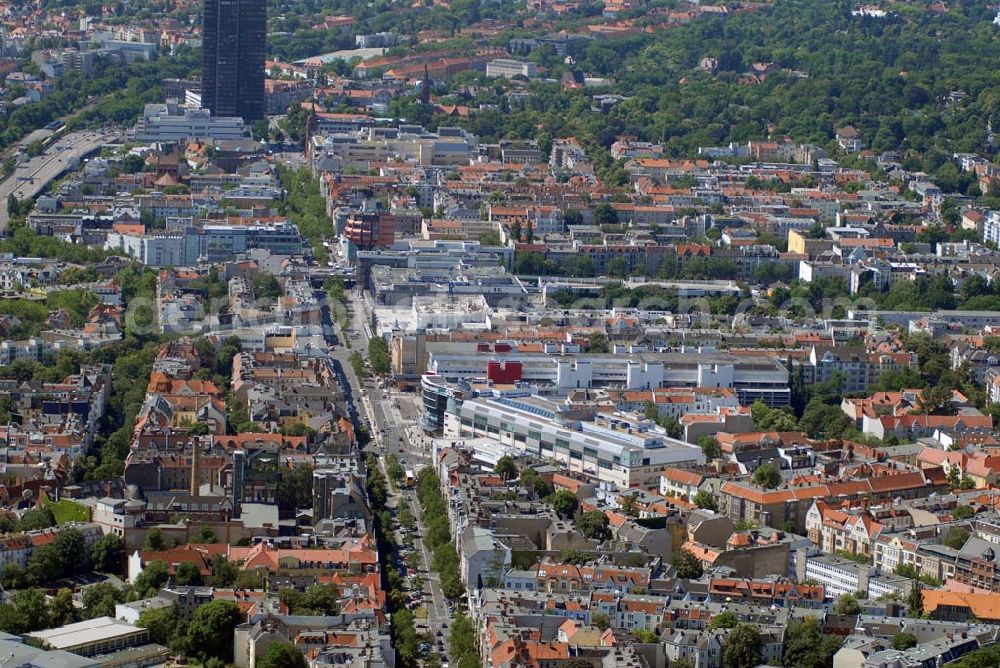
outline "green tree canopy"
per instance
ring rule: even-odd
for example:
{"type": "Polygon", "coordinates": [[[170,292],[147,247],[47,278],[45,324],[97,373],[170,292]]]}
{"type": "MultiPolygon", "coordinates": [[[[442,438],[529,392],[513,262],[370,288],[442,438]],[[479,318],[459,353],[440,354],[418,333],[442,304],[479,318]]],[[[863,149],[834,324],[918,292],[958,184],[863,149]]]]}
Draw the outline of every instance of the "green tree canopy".
{"type": "Polygon", "coordinates": [[[707,491],[701,490],[696,493],[692,499],[692,502],[699,508],[714,511],[712,512],[718,511],[717,503],[713,495],[707,491]]]}
{"type": "Polygon", "coordinates": [[[602,333],[595,333],[590,336],[586,345],[586,352],[591,353],[608,353],[610,349],[609,341],[606,335],[602,333]]]}
{"type": "Polygon", "coordinates": [[[833,664],[833,656],[839,649],[842,644],[842,638],[832,635],[824,634],[820,623],[815,617],[809,616],[802,620],[794,620],[790,621],[787,628],[784,654],[782,664],[786,668],[830,668],[833,664]]]}
{"type": "Polygon", "coordinates": [[[12,599],[12,604],[16,613],[20,618],[22,626],[26,632],[50,628],[50,618],[44,592],[39,589],[26,589],[15,593],[12,599]]]}
{"type": "Polygon", "coordinates": [[[852,594],[843,594],[836,600],[834,607],[834,613],[841,615],[856,615],[860,613],[861,609],[856,597],[852,594]]]}
{"type": "Polygon", "coordinates": [[[754,668],[762,661],[762,640],[756,627],[749,624],[739,624],[728,633],[725,639],[725,646],[723,656],[723,662],[726,668],[754,668]]]}
{"type": "Polygon", "coordinates": [[[701,577],[703,573],[703,569],[701,563],[690,553],[682,549],[676,549],[673,555],[672,564],[676,571],[677,577],[687,579],[697,579],[701,577]]]}
{"type": "Polygon", "coordinates": [[[124,602],[126,597],[126,592],[107,582],[101,582],[87,588],[83,593],[82,600],[85,616],[89,618],[105,616],[115,617],[115,605],[124,602]]]}
{"type": "Polygon", "coordinates": [[[922,588],[919,580],[913,580],[911,584],[911,588],[907,596],[907,612],[910,617],[921,617],[923,614],[923,607],[922,588]]]}
{"type": "Polygon", "coordinates": [[[62,588],[53,596],[48,604],[49,618],[49,622],[52,626],[57,627],[76,622],[79,618],[79,614],[73,600],[73,594],[71,590],[66,588],[62,588]]]}
{"type": "Polygon", "coordinates": [[[52,510],[47,507],[43,507],[26,511],[21,517],[20,523],[23,530],[29,531],[48,528],[56,525],[56,520],[52,510]]]}
{"type": "Polygon", "coordinates": [[[176,566],[175,573],[175,580],[178,585],[184,586],[189,585],[198,586],[203,584],[201,572],[196,564],[192,562],[182,562],[176,566]]]}
{"type": "Polygon", "coordinates": [[[722,453],[717,440],[714,436],[705,435],[700,437],[697,442],[698,446],[701,448],[707,460],[710,462],[721,457],[722,453]]]}
{"type": "Polygon", "coordinates": [[[756,429],[762,431],[798,431],[798,425],[795,416],[783,409],[773,409],[769,407],[761,401],[757,399],[751,407],[752,418],[756,429]]]}
{"type": "Polygon", "coordinates": [[[761,465],[755,470],[752,478],[754,483],[768,489],[773,489],[778,487],[782,481],[780,470],[774,461],[768,461],[761,465]]]}
{"type": "Polygon", "coordinates": [[[138,619],[138,626],[149,629],[151,642],[167,646],[174,640],[178,629],[179,615],[176,605],[143,610],[138,619]]]}
{"type": "Polygon", "coordinates": [[[951,527],[942,544],[957,550],[962,548],[970,535],[969,530],[961,526],[951,527]]]}
{"type": "Polygon", "coordinates": [[[504,455],[496,462],[495,471],[504,481],[516,479],[517,475],[517,469],[513,459],[508,455],[504,455]]]}
{"type": "Polygon", "coordinates": [[[572,516],[575,512],[579,504],[578,500],[574,494],[566,489],[559,489],[553,495],[551,501],[553,507],[560,516],[565,518],[572,516]]]}
{"type": "Polygon", "coordinates": [[[737,626],[739,622],[739,618],[734,612],[726,610],[712,617],[708,626],[709,629],[727,628],[733,628],[737,626]]]}
{"type": "Polygon", "coordinates": [[[294,644],[287,642],[280,641],[271,644],[262,658],[258,660],[257,666],[260,668],[307,668],[308,664],[303,654],[294,644]]]}
{"type": "Polygon", "coordinates": [[[616,210],[608,203],[602,202],[596,206],[593,212],[593,220],[595,225],[602,226],[613,226],[619,224],[619,218],[616,210]]]}
{"type": "Polygon", "coordinates": [[[609,521],[607,515],[603,512],[598,510],[581,513],[577,521],[577,525],[583,535],[589,539],[604,540],[610,538],[609,521]]]}
{"type": "Polygon", "coordinates": [[[972,518],[975,514],[975,512],[973,508],[967,505],[959,505],[951,513],[953,519],[958,520],[964,520],[972,518]]]}
{"type": "Polygon", "coordinates": [[[168,566],[165,561],[155,560],[146,564],[144,569],[137,577],[134,583],[134,588],[141,598],[155,595],[166,583],[169,578],[168,566]]]}
{"type": "Polygon", "coordinates": [[[231,663],[233,655],[233,630],[242,620],[242,615],[234,602],[226,600],[215,600],[198,607],[187,629],[187,645],[203,660],[212,658],[231,663]]]}
{"type": "Polygon", "coordinates": [[[374,337],[369,340],[368,351],[373,372],[379,375],[386,375],[390,372],[391,366],[391,360],[387,344],[381,337],[374,337]]]}

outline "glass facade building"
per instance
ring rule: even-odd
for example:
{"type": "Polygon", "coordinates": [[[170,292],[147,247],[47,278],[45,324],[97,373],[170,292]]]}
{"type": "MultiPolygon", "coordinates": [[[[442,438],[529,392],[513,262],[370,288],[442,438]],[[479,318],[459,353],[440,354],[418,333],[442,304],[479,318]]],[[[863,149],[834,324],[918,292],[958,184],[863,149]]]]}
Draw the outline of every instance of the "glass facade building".
{"type": "Polygon", "coordinates": [[[267,0],[205,0],[203,23],[202,106],[210,110],[213,116],[241,117],[247,123],[265,118],[266,106],[264,83],[267,0]]]}

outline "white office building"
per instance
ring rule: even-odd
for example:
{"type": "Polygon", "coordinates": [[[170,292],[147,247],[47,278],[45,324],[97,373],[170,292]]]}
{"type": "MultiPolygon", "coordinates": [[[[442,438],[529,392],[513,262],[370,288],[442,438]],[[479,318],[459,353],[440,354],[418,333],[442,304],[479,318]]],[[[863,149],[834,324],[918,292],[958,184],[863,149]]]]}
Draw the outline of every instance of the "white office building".
{"type": "Polygon", "coordinates": [[[835,599],[842,595],[863,592],[867,594],[869,587],[869,579],[876,574],[876,569],[871,565],[857,562],[841,557],[825,554],[808,557],[805,563],[805,580],[812,581],[825,588],[826,599],[835,599]]]}
{"type": "Polygon", "coordinates": [[[183,107],[171,102],[167,104],[147,104],[132,134],[135,141],[144,142],[177,142],[192,139],[205,139],[214,141],[237,140],[246,137],[245,124],[240,117],[213,117],[208,110],[183,107]]]}
{"type": "Polygon", "coordinates": [[[1000,212],[992,211],[986,217],[983,227],[983,241],[990,242],[996,244],[1000,244],[1000,212]]]}
{"type": "Polygon", "coordinates": [[[509,59],[494,59],[486,63],[486,76],[492,78],[512,78],[519,75],[528,78],[535,78],[538,74],[538,70],[537,66],[534,62],[509,59]]]}
{"type": "Polygon", "coordinates": [[[152,266],[183,266],[186,262],[184,235],[180,233],[163,233],[146,235],[113,232],[108,234],[105,244],[105,249],[124,253],[136,259],[142,264],[152,266]]]}
{"type": "Polygon", "coordinates": [[[501,366],[514,364],[519,366],[515,380],[527,382],[541,387],[553,387],[563,390],[605,388],[647,390],[668,387],[733,388],[741,404],[748,405],[759,399],[771,406],[788,405],[790,398],[787,369],[779,361],[770,358],[742,356],[721,352],[700,352],[621,354],[564,354],[554,345],[542,352],[521,352],[516,350],[485,355],[472,345],[463,347],[446,343],[428,345],[428,370],[450,382],[486,378],[488,363],[499,362],[501,366]]]}
{"type": "MultiPolygon", "coordinates": [[[[454,439],[489,439],[543,459],[554,459],[571,471],[586,474],[617,489],[624,489],[635,486],[646,488],[658,486],[660,475],[665,467],[704,464],[706,458],[699,447],[667,436],[665,430],[650,421],[623,414],[592,418],[538,396],[492,396],[450,402],[444,420],[444,437],[454,439]]],[[[482,441],[471,441],[473,447],[482,441]]]]}

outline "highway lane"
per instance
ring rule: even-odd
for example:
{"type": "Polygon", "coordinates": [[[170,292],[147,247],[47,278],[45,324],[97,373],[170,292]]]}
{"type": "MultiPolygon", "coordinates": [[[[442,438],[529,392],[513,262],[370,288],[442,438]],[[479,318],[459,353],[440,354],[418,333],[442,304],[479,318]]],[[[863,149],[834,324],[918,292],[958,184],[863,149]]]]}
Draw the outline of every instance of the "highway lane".
{"type": "Polygon", "coordinates": [[[45,152],[18,165],[10,176],[0,183],[0,226],[0,235],[5,234],[9,221],[6,203],[9,196],[13,195],[19,201],[36,197],[54,180],[65,172],[78,166],[80,160],[97,150],[104,144],[114,138],[114,134],[92,131],[83,131],[68,134],[58,139],[45,152]]]}

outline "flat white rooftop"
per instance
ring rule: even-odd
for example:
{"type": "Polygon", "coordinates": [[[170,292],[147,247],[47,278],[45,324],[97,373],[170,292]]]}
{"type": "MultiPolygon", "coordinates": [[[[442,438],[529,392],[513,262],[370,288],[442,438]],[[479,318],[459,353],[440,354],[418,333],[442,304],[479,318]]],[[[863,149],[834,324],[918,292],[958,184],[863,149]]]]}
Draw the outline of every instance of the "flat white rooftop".
{"type": "Polygon", "coordinates": [[[69,649],[88,645],[116,637],[129,635],[143,630],[136,626],[105,616],[56,628],[25,634],[29,637],[38,639],[44,642],[53,649],[69,649]]]}

